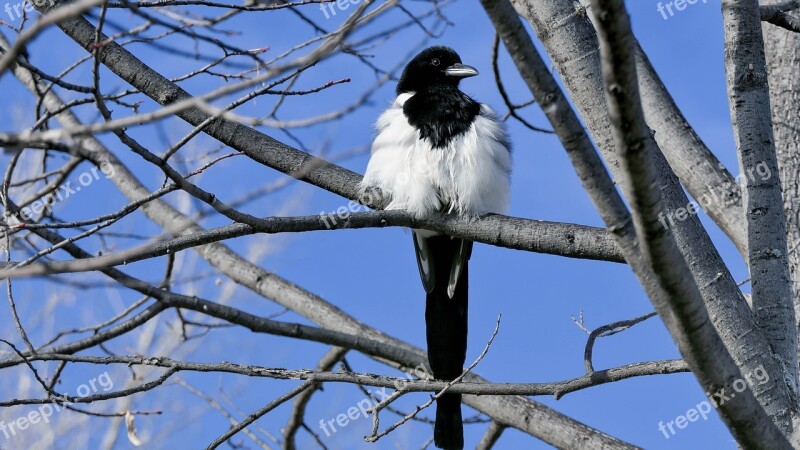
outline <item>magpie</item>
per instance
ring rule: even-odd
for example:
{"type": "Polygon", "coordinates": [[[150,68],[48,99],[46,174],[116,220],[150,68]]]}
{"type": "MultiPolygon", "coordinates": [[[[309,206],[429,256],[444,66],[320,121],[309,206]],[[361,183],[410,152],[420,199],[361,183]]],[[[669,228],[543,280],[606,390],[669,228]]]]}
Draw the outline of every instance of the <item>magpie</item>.
{"type": "MultiPolygon", "coordinates": [[[[406,65],[396,87],[397,98],[377,120],[377,134],[371,147],[371,155],[361,187],[362,191],[377,189],[391,200],[386,209],[403,209],[419,219],[433,212],[446,212],[472,218],[489,213],[505,213],[508,207],[511,164],[510,145],[504,125],[489,106],[477,102],[459,89],[461,79],[478,75],[477,69],[464,64],[454,50],[440,45],[424,49],[406,65]]],[[[462,373],[466,356],[468,319],[468,264],[474,242],[415,228],[412,236],[419,271],[426,294],[426,334],[429,363],[434,379],[453,380],[462,373]]],[[[463,449],[463,430],[460,394],[446,394],[438,398],[433,440],[439,449],[463,449]]]]}

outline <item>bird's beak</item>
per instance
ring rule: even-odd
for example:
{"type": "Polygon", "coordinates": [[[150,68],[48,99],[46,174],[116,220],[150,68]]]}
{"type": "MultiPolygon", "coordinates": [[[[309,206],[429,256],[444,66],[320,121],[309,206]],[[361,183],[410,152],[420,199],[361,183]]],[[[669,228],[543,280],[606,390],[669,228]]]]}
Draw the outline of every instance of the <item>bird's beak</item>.
{"type": "Polygon", "coordinates": [[[466,78],[478,75],[479,74],[478,70],[473,67],[458,63],[450,66],[445,69],[445,74],[452,77],[459,78],[466,78]]]}

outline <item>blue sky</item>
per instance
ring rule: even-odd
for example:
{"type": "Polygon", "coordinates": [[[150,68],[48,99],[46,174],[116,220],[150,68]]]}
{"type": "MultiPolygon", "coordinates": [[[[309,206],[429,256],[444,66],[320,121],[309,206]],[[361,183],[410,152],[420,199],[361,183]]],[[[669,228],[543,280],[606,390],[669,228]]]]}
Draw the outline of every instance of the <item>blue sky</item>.
{"type": "MultiPolygon", "coordinates": [[[[626,265],[585,261],[496,248],[480,244],[475,247],[471,267],[469,362],[479,355],[502,313],[502,326],[490,352],[475,371],[496,382],[545,382],[583,375],[583,350],[587,336],[570,319],[582,311],[588,328],[643,315],[653,309],[626,265]]],[[[408,231],[397,229],[313,232],[300,235],[252,236],[227,243],[254,262],[319,295],[365,323],[424,348],[424,303],[408,231]]],[[[701,1],[665,20],[653,0],[627,2],[639,40],[686,117],[715,154],[733,172],[737,171],[724,81],[720,3],[701,1]]],[[[693,423],[666,440],[657,424],[673,420],[705,399],[690,373],[629,380],[570,394],[558,400],[542,396],[535,399],[600,430],[649,449],[735,448],[735,444],[717,416],[693,423]]],[[[533,133],[512,120],[508,124],[515,150],[511,216],[602,226],[556,137],[533,133]]],[[[147,448],[202,448],[228,428],[224,417],[174,383],[148,395],[134,397],[132,409],[164,408],[164,414],[136,418],[140,433],[147,441],[147,448]]],[[[30,323],[41,344],[48,329],[113,315],[139,296],[106,288],[76,291],[48,281],[15,281],[15,293],[24,322],[30,323]],[[51,295],[60,299],[57,308],[42,316],[42,307],[51,295]]],[[[268,336],[257,336],[238,329],[221,329],[186,345],[184,358],[199,361],[226,360],[274,367],[311,368],[326,350],[324,346],[268,336]]],[[[444,9],[453,26],[429,42],[451,46],[483,74],[461,84],[465,92],[505,113],[491,74],[492,27],[477,2],[458,1],[444,9]]],[[[295,88],[307,88],[349,76],[353,81],[312,96],[289,99],[281,112],[281,119],[303,118],[334,110],[353,101],[376,76],[352,57],[338,56],[306,73],[295,88]]],[[[331,155],[370,145],[376,116],[393,98],[394,82],[376,91],[368,105],[336,122],[294,131],[311,151],[327,148],[331,155]]],[[[652,319],[620,334],[597,342],[593,363],[598,370],[633,362],[678,357],[678,352],[660,321],[652,319]]],[[[222,27],[242,32],[231,39],[242,48],[268,47],[275,55],[310,35],[307,27],[285,13],[252,13],[222,27]]],[[[240,410],[249,412],[296,385],[296,381],[244,380],[229,376],[183,374],[184,380],[218,398],[220,386],[240,410]]],[[[200,178],[200,185],[228,201],[280,178],[276,173],[241,156],[221,162],[200,178]]],[[[247,212],[260,215],[300,215],[334,211],[348,201],[313,187],[297,183],[246,207],[247,212]]],[[[362,417],[337,432],[322,438],[330,449],[419,448],[432,434],[428,425],[407,424],[373,446],[362,440],[372,424],[362,417]]],[[[108,181],[100,181],[55,210],[65,219],[87,218],[118,209],[125,202],[108,181]]],[[[31,124],[32,97],[8,73],[0,79],[0,131],[14,131],[31,124]]],[[[281,309],[243,288],[233,288],[213,275],[191,286],[180,285],[175,288],[213,300],[230,294],[233,305],[264,315],[281,309]]],[[[42,34],[30,48],[33,61],[54,74],[85,53],[57,30],[42,34]]],[[[352,385],[329,385],[312,402],[306,419],[313,428],[356,405],[364,396],[352,385]]],[[[135,55],[168,76],[178,76],[202,63],[136,45],[128,47],[135,55]]],[[[375,63],[388,69],[422,39],[418,29],[394,37],[373,52],[375,63]]],[[[190,129],[177,119],[163,125],[134,128],[130,132],[157,153],[165,150],[161,135],[173,142],[190,129]]],[[[147,187],[155,190],[163,180],[108,134],[102,140],[135,170],[147,187]]],[[[734,247],[703,214],[702,218],[738,281],[747,275],[734,247]]],[[[514,70],[508,55],[501,53],[503,79],[515,102],[527,101],[531,96],[514,70]]],[[[545,444],[514,430],[506,430],[496,449],[550,448],[545,444]]],[[[113,231],[157,235],[160,230],[139,213],[118,223],[113,231]]],[[[67,392],[106,370],[102,367],[85,367],[69,370],[62,388],[67,392]]],[[[181,278],[207,274],[211,268],[188,251],[179,256],[181,278]]],[[[152,282],[159,281],[164,262],[135,263],[123,269],[152,282]]],[[[284,405],[257,423],[277,436],[286,420],[290,405],[284,405]]],[[[357,371],[397,374],[385,367],[355,354],[347,358],[357,371]]],[[[219,85],[217,80],[204,77],[182,85],[196,95],[219,85]]],[[[260,99],[237,110],[241,114],[264,115],[274,100],[260,99]]],[[[328,19],[315,7],[307,7],[307,14],[331,30],[344,14],[328,19]]],[[[108,345],[121,354],[135,347],[136,337],[124,336],[108,345]]],[[[201,136],[186,150],[198,153],[216,148],[216,142],[201,136]]],[[[154,339],[170,335],[174,313],[152,330],[154,339]]],[[[467,425],[466,440],[474,446],[487,425],[467,425]]],[[[546,120],[534,105],[522,112],[531,122],[547,127],[546,120]]],[[[367,155],[342,161],[342,165],[363,174],[367,155]]],[[[197,211],[198,203],[178,196],[167,198],[185,211],[197,211]]],[[[89,84],[90,66],[82,66],[66,79],[89,84]]],[[[424,393],[405,397],[397,406],[406,410],[425,400],[424,393]]],[[[126,83],[105,72],[105,89],[127,89],[126,83]]],[[[130,379],[127,370],[112,371],[117,388],[130,379]]],[[[7,313],[2,315],[6,338],[14,338],[7,313]]],[[[300,448],[315,448],[307,434],[300,432],[300,448]]],[[[94,275],[70,275],[65,280],[104,280],[94,275]]],[[[278,129],[263,129],[273,137],[291,143],[278,129]]],[[[0,385],[5,399],[13,394],[14,383],[0,385]]],[[[212,218],[202,222],[208,227],[226,224],[227,220],[212,218]]],[[[112,448],[131,448],[123,433],[112,448]]],[[[93,427],[108,427],[107,419],[92,419],[93,427]]],[[[397,13],[374,28],[402,20],[397,13]]],[[[139,245],[135,240],[117,240],[119,247],[139,245]]],[[[192,49],[188,40],[177,38],[170,42],[192,49]]],[[[304,322],[302,318],[289,313],[281,319],[304,322]]],[[[114,19],[126,23],[130,16],[117,12],[114,19]]],[[[71,430],[65,437],[79,439],[80,430],[71,430]]],[[[13,440],[4,443],[0,435],[1,447],[16,448],[13,440]]],[[[93,447],[99,446],[100,436],[88,438],[93,447]]],[[[96,241],[83,243],[87,248],[100,249],[96,241]]],[[[26,413],[21,407],[5,419],[26,413]]],[[[86,108],[83,120],[96,119],[86,108]]],[[[143,104],[142,111],[153,110],[152,102],[143,104]]],[[[410,4],[418,12],[427,4],[410,4]]]]}

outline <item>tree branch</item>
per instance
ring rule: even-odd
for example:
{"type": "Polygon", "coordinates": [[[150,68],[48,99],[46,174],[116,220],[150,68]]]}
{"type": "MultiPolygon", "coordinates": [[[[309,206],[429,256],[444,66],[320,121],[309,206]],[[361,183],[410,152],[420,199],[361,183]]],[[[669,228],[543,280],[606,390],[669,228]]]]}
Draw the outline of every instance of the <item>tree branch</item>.
{"type": "MultiPolygon", "coordinates": [[[[304,419],[306,408],[312,397],[315,392],[320,389],[321,385],[315,384],[313,388],[305,391],[298,395],[294,402],[291,414],[287,424],[282,431],[284,439],[282,448],[285,450],[296,450],[295,438],[298,430],[304,425],[304,419]]],[[[332,347],[321,359],[317,367],[317,371],[330,371],[344,356],[348,350],[340,347],[332,347]]]]}
{"type": "Polygon", "coordinates": [[[499,439],[506,426],[502,425],[495,421],[493,421],[488,428],[476,447],[476,450],[491,450],[496,443],[499,439]]]}
{"type": "Polygon", "coordinates": [[[29,265],[0,271],[0,279],[27,277],[63,273],[87,272],[162,256],[203,245],[243,236],[259,233],[307,232],[320,230],[353,229],[376,227],[403,227],[429,229],[476,241],[508,248],[585,259],[618,262],[625,262],[609,234],[604,229],[572,224],[530,220],[498,215],[492,215],[476,220],[440,213],[421,219],[415,218],[402,211],[393,210],[349,214],[345,219],[331,218],[325,215],[316,216],[252,218],[247,225],[239,223],[190,234],[96,257],[70,261],[54,261],[29,265]]]}
{"type": "Polygon", "coordinates": [[[760,6],[760,20],[765,21],[790,31],[796,32],[800,32],[800,18],[788,13],[800,8],[800,1],[796,0],[788,0],[781,3],[770,5],[764,5],[760,6]]]}
{"type": "Polygon", "coordinates": [[[263,407],[252,413],[246,418],[216,439],[206,448],[212,450],[218,447],[226,441],[255,421],[269,412],[308,389],[313,385],[313,381],[308,381],[301,384],[290,391],[280,396],[263,407]]]}
{"type": "MultiPolygon", "coordinates": [[[[672,316],[673,321],[665,321],[672,336],[693,372],[707,392],[716,392],[743,378],[742,374],[710,321],[699,290],[669,230],[660,224],[659,215],[663,211],[661,195],[657,187],[657,170],[653,161],[654,143],[649,129],[645,123],[637,80],[634,43],[628,15],[622,0],[593,0],[592,5],[597,19],[606,98],[615,140],[626,176],[623,188],[632,205],[635,222],[644,253],[669,296],[666,302],[652,299],[657,310],[662,317],[672,316]]],[[[751,391],[746,389],[730,400],[720,404],[718,410],[723,420],[741,445],[746,448],[792,448],[786,438],[760,405],[751,391]]]]}
{"type": "MultiPolygon", "coordinates": [[[[746,254],[746,240],[739,188],[736,182],[690,126],[650,64],[645,54],[637,44],[637,67],[645,114],[660,149],[687,189],[736,245],[742,255],[746,254]]],[[[613,151],[613,142],[606,116],[606,106],[602,100],[601,75],[596,34],[589,20],[592,13],[591,8],[576,8],[574,0],[554,0],[546,2],[531,0],[512,0],[519,13],[531,23],[559,73],[573,101],[586,123],[616,180],[621,180],[618,161],[613,151]]],[[[689,202],[682,193],[675,209],[688,206],[689,202]]]]}
{"type": "MultiPolygon", "coordinates": [[[[798,338],[789,272],[786,221],[771,118],[771,109],[762,31],[757,0],[723,0],[723,21],[725,32],[725,67],[731,118],[742,173],[747,174],[744,201],[747,222],[750,274],[752,290],[752,306],[758,326],[765,334],[770,344],[772,356],[779,361],[790,389],[791,404],[788,413],[797,414],[798,370],[798,338]]],[[[792,429],[792,423],[786,415],[774,417],[779,427],[788,434],[792,429]]]]}
{"type": "MultiPolygon", "coordinates": [[[[284,380],[300,380],[318,383],[345,383],[376,387],[392,388],[401,392],[439,392],[448,387],[449,381],[421,380],[362,373],[272,368],[250,365],[242,365],[229,362],[208,363],[181,361],[163,357],[129,356],[86,356],[49,352],[25,356],[30,361],[61,361],[101,365],[116,364],[167,368],[180,372],[228,373],[246,376],[284,380]]],[[[639,377],[689,372],[687,364],[681,360],[661,360],[636,363],[598,371],[562,381],[543,383],[492,383],[470,377],[472,381],[462,381],[451,385],[447,392],[478,396],[489,395],[509,395],[534,396],[551,395],[559,399],[565,395],[596,386],[639,377]]],[[[358,342],[350,338],[350,348],[366,353],[380,347],[380,352],[386,354],[386,347],[375,346],[367,341],[358,342]]],[[[266,328],[254,331],[272,333],[266,328]]]]}
{"type": "MultiPolygon", "coordinates": [[[[670,228],[700,290],[710,318],[737,363],[746,374],[758,370],[766,370],[769,375],[769,383],[749,386],[772,417],[782,414],[790,408],[792,403],[786,383],[783,379],[783,368],[773,358],[766,338],[757,326],[752,313],[740,290],[696,216],[690,213],[681,220],[666,220],[682,208],[685,214],[688,200],[671,169],[660,152],[654,151],[653,155],[659,174],[658,184],[665,203],[666,214],[661,217],[663,227],[670,228]]],[[[516,4],[521,14],[530,21],[558,69],[574,103],[584,119],[617,178],[624,181],[625,175],[619,173],[607,107],[605,103],[597,38],[593,27],[586,15],[587,10],[577,11],[570,0],[553,0],[546,2],[517,0],[516,4]]],[[[632,267],[651,298],[666,299],[663,288],[649,276],[644,278],[640,275],[652,271],[645,262],[640,269],[632,267]]],[[[578,153],[586,167],[579,178],[602,176],[603,171],[588,172],[594,165],[588,151],[578,153]]],[[[671,131],[658,129],[656,137],[668,134],[684,140],[685,129],[671,131]]],[[[531,61],[526,53],[517,54],[508,47],[516,61],[531,61]]],[[[625,224],[618,210],[614,223],[625,224]]],[[[527,76],[526,81],[531,85],[539,77],[527,76]]],[[[641,87],[642,70],[637,65],[637,72],[641,87]]],[[[684,148],[690,146],[673,144],[670,148],[684,148]]],[[[635,246],[630,252],[641,252],[635,246]]],[[[662,316],[662,320],[668,321],[672,318],[662,316]]]]}

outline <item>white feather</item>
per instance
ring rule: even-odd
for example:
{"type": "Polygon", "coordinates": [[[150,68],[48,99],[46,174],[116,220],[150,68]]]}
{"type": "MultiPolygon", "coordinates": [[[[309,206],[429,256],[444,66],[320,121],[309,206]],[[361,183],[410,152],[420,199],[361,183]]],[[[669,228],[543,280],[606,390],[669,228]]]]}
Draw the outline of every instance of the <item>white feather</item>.
{"type": "Polygon", "coordinates": [[[490,107],[482,104],[480,112],[466,132],[452,139],[446,148],[433,148],[430,142],[420,138],[419,131],[410,124],[403,113],[403,105],[414,93],[405,93],[398,96],[394,103],[377,120],[377,135],[372,146],[372,155],[360,188],[379,188],[391,197],[391,202],[386,209],[404,209],[418,218],[434,211],[441,211],[449,205],[448,211],[473,217],[489,213],[507,213],[509,200],[511,160],[505,128],[490,107]]]}

